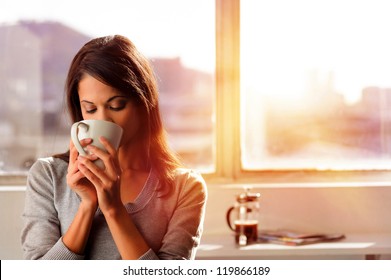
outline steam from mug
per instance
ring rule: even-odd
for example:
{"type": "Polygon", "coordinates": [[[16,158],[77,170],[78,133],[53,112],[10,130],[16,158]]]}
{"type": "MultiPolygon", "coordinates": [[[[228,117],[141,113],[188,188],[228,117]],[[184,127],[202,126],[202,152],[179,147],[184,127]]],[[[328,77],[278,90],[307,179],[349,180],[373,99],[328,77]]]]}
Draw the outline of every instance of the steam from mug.
{"type": "MultiPolygon", "coordinates": [[[[88,155],[88,151],[82,147],[80,141],[87,138],[92,138],[92,145],[93,145],[105,151],[106,150],[99,140],[101,136],[105,137],[111,144],[115,149],[118,149],[121,140],[123,129],[118,125],[112,122],[105,121],[101,120],[83,120],[73,124],[71,128],[71,137],[72,141],[80,155],[84,156],[88,155]]],[[[99,159],[93,162],[100,168],[104,169],[104,163],[99,159]]]]}

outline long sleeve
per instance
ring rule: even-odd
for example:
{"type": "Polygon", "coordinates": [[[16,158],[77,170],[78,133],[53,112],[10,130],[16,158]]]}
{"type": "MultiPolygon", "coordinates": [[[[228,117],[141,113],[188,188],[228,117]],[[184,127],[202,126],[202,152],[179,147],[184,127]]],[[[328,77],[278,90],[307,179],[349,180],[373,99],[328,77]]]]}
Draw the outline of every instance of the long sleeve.
{"type": "MultiPolygon", "coordinates": [[[[174,211],[171,218],[165,235],[162,242],[162,246],[156,255],[161,259],[194,259],[198,245],[199,245],[203,229],[203,224],[207,198],[207,190],[205,182],[200,175],[192,171],[181,177],[177,182],[179,191],[174,211]]],[[[152,256],[147,254],[145,257],[150,257],[152,256]]]]}
{"type": "Polygon", "coordinates": [[[24,225],[22,231],[21,238],[23,251],[25,259],[80,259],[83,257],[72,252],[62,243],[60,223],[54,201],[54,188],[56,183],[54,180],[53,171],[45,160],[38,160],[31,168],[28,176],[25,201],[25,206],[23,214],[24,225]]]}

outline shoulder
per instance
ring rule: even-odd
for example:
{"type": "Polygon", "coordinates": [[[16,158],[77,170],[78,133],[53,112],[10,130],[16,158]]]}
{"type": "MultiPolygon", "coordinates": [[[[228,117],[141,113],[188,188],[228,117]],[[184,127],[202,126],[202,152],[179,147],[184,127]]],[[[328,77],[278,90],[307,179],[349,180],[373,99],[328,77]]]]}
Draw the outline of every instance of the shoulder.
{"type": "Polygon", "coordinates": [[[186,182],[189,183],[201,183],[205,185],[205,182],[201,174],[198,172],[192,169],[182,168],[177,168],[175,171],[174,180],[175,182],[180,183],[186,182]]]}
{"type": "Polygon", "coordinates": [[[38,158],[34,164],[32,166],[30,170],[30,172],[37,171],[42,169],[42,167],[46,169],[59,169],[57,170],[67,169],[68,163],[63,160],[59,158],[50,157],[46,157],[44,158],[38,158]]]}
{"type": "Polygon", "coordinates": [[[195,170],[184,168],[178,168],[175,170],[174,183],[176,191],[184,195],[189,195],[193,196],[195,195],[200,197],[206,199],[207,193],[207,188],[206,183],[201,174],[195,170]]]}
{"type": "Polygon", "coordinates": [[[66,181],[66,176],[67,168],[68,164],[64,161],[60,159],[51,157],[45,158],[39,158],[32,166],[29,171],[27,178],[26,201],[40,201],[43,203],[48,200],[53,200],[56,195],[64,189],[64,184],[66,181]]]}
{"type": "Polygon", "coordinates": [[[28,174],[29,178],[34,177],[51,177],[51,178],[55,177],[59,178],[63,177],[66,173],[67,171],[68,163],[61,159],[52,157],[48,157],[44,158],[39,158],[31,167],[28,174]]]}

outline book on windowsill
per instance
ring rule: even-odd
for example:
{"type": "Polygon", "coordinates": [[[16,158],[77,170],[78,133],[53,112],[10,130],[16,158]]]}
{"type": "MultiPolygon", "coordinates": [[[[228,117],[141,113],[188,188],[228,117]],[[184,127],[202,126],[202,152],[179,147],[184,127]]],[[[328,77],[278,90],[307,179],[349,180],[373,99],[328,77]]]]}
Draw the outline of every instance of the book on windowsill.
{"type": "Polygon", "coordinates": [[[346,237],[344,234],[333,234],[303,233],[290,230],[272,230],[270,231],[259,231],[258,238],[259,242],[266,242],[279,244],[293,246],[297,246],[317,243],[338,241],[346,237]]]}

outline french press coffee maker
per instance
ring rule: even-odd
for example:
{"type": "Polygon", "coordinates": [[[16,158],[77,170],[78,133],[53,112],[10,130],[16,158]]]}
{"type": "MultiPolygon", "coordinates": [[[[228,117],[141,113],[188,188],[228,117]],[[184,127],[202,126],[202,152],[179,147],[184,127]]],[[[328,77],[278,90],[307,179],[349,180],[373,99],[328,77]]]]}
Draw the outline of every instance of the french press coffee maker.
{"type": "Polygon", "coordinates": [[[235,205],[229,208],[226,214],[227,223],[231,230],[235,232],[235,242],[241,246],[243,246],[253,242],[256,242],[258,237],[258,225],[259,203],[260,193],[250,193],[248,187],[244,193],[239,194],[236,198],[236,202],[235,205]],[[234,214],[234,218],[230,217],[234,214]]]}

